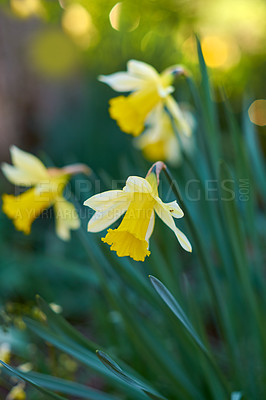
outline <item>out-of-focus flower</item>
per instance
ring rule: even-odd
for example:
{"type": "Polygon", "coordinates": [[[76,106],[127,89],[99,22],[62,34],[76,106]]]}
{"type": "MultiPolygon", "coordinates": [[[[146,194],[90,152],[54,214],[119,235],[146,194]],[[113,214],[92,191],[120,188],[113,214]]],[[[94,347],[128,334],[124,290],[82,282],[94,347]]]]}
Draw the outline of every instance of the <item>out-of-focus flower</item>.
{"type": "Polygon", "coordinates": [[[16,229],[26,234],[30,234],[32,222],[46,209],[53,205],[56,219],[56,232],[59,237],[64,240],[70,240],[70,229],[78,229],[80,225],[80,221],[74,206],[63,197],[63,191],[71,176],[76,173],[89,173],[89,169],[85,165],[79,164],[64,167],[60,169],[54,168],[46,168],[42,162],[32,154],[25,152],[14,146],[10,148],[13,165],[2,163],[2,170],[7,179],[13,184],[26,187],[32,187],[23,193],[17,196],[4,194],[2,197],[3,201],[3,210],[6,215],[13,220],[16,229]]]}
{"type": "Polygon", "coordinates": [[[77,372],[76,371],[78,367],[78,363],[73,359],[66,354],[61,354],[59,357],[59,362],[61,365],[63,369],[63,371],[67,371],[66,370],[71,373],[77,372]]]}
{"type": "Polygon", "coordinates": [[[6,400],[25,400],[26,398],[26,394],[24,388],[25,390],[25,383],[21,383],[23,382],[19,383],[15,386],[13,387],[9,393],[6,398],[6,400]]]}
{"type": "Polygon", "coordinates": [[[33,367],[32,363],[28,362],[25,363],[20,365],[16,368],[20,371],[26,373],[31,371],[33,367]]]}
{"type": "Polygon", "coordinates": [[[135,144],[143,153],[146,158],[151,161],[161,160],[166,161],[173,165],[178,165],[182,159],[180,141],[185,151],[191,151],[193,143],[193,139],[191,136],[192,129],[194,124],[192,114],[188,111],[182,110],[182,117],[184,120],[183,124],[187,125],[186,130],[187,134],[183,135],[183,131],[181,128],[181,134],[175,121],[164,108],[160,103],[151,114],[147,120],[147,125],[148,127],[144,133],[135,139],[135,144]],[[173,124],[176,124],[176,133],[174,130],[173,124]]]}
{"type": "Polygon", "coordinates": [[[62,313],[62,310],[63,312],[62,306],[59,305],[55,303],[50,303],[49,305],[52,310],[56,313],[58,314],[62,313]]]}
{"type": "Polygon", "coordinates": [[[184,72],[181,66],[173,66],[167,69],[160,74],[150,65],[136,60],[130,60],[127,64],[127,72],[119,72],[106,76],[100,75],[99,80],[109,85],[115,90],[119,92],[133,92],[128,96],[119,96],[110,100],[110,107],[109,111],[112,118],[116,120],[122,131],[137,136],[143,131],[145,122],[149,114],[159,103],[163,103],[176,118],[180,118],[181,112],[176,102],[170,94],[174,91],[173,82],[176,75],[184,72]]]}
{"type": "Polygon", "coordinates": [[[179,144],[177,138],[174,133],[171,120],[169,115],[160,104],[151,114],[148,119],[147,122],[148,127],[144,133],[140,136],[135,139],[135,143],[136,147],[140,148],[147,159],[151,161],[161,160],[166,161],[166,160],[172,164],[178,164],[181,159],[181,153],[179,144]]]}
{"type": "Polygon", "coordinates": [[[17,329],[22,331],[26,329],[26,325],[21,316],[17,316],[15,317],[14,317],[13,321],[14,325],[17,329]]]}
{"type": "MultiPolygon", "coordinates": [[[[9,343],[5,342],[0,345],[0,360],[6,363],[9,363],[11,356],[11,347],[9,343]]],[[[1,367],[3,365],[0,365],[0,369],[1,367]]]]}
{"type": "Polygon", "coordinates": [[[158,194],[158,188],[157,177],[153,171],[145,179],[140,177],[134,176],[129,177],[123,190],[111,190],[93,196],[83,203],[96,211],[88,224],[88,232],[98,232],[107,228],[126,212],[125,216],[117,229],[108,229],[108,234],[101,240],[111,246],[111,250],[115,250],[119,257],[128,256],[137,261],[144,261],[145,257],[151,255],[148,249],[150,237],[153,231],[155,220],[155,212],[162,220],[175,234],[182,247],[187,251],[191,251],[191,245],[186,237],[176,226],[173,218],[180,218],[184,216],[183,212],[176,201],[169,203],[163,203],[158,194]]]}

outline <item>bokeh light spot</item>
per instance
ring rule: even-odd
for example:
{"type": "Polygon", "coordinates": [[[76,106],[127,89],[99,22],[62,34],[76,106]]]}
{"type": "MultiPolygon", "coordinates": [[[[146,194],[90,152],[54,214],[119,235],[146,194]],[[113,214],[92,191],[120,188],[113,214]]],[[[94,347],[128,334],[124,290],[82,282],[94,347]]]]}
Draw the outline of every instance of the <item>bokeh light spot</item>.
{"type": "Polygon", "coordinates": [[[266,100],[264,99],[260,99],[254,101],[249,108],[248,112],[250,120],[255,124],[259,126],[265,126],[266,124],[266,100]]]}
{"type": "Polygon", "coordinates": [[[74,45],[61,31],[43,31],[34,36],[29,43],[29,62],[37,72],[45,76],[59,78],[69,75],[77,64],[78,58],[78,53],[74,45]]]}
{"type": "Polygon", "coordinates": [[[139,25],[140,20],[140,16],[139,15],[135,10],[128,7],[126,9],[126,5],[122,3],[124,2],[119,2],[112,8],[109,14],[109,18],[112,28],[118,31],[124,31],[131,32],[135,30],[139,25]]]}
{"type": "Polygon", "coordinates": [[[45,11],[42,5],[40,0],[11,0],[10,2],[11,10],[18,16],[22,18],[27,18],[31,16],[40,16],[44,15],[45,11]]]}
{"type": "Polygon", "coordinates": [[[111,23],[112,28],[119,31],[119,22],[120,18],[121,10],[122,3],[117,3],[112,9],[109,15],[110,25],[111,23]]]}
{"type": "Polygon", "coordinates": [[[92,18],[89,12],[81,4],[73,3],[66,8],[62,18],[62,26],[64,30],[72,39],[76,44],[84,49],[86,49],[91,46],[97,44],[98,38],[98,32],[95,27],[93,23],[92,18]]]}
{"type": "Polygon", "coordinates": [[[202,39],[202,44],[201,42],[203,55],[206,63],[209,67],[215,68],[223,66],[226,62],[228,57],[228,46],[225,40],[217,36],[207,36],[202,39]]]}
{"type": "Polygon", "coordinates": [[[62,25],[65,31],[71,36],[75,37],[79,37],[87,34],[92,24],[91,17],[89,13],[82,5],[74,3],[67,7],[62,18],[62,25]]]}

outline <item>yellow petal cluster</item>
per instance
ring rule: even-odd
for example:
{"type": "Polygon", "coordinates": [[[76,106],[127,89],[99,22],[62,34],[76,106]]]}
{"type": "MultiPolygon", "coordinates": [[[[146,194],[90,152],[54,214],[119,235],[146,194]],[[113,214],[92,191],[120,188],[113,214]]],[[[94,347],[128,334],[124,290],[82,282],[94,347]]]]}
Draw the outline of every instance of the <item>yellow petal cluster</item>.
{"type": "Polygon", "coordinates": [[[194,121],[190,112],[186,110],[182,110],[183,114],[183,128],[185,129],[185,133],[178,125],[177,121],[172,117],[169,114],[160,103],[152,112],[147,120],[147,128],[142,135],[134,139],[134,143],[136,147],[142,150],[144,157],[150,161],[154,162],[158,160],[166,161],[174,166],[179,165],[182,159],[181,149],[181,145],[185,151],[190,152],[193,150],[193,139],[190,135],[192,130],[194,121]],[[176,133],[174,129],[174,123],[176,126],[176,133]]]}
{"type": "Polygon", "coordinates": [[[20,383],[18,384],[12,388],[7,397],[6,400],[26,400],[26,394],[24,388],[25,388],[25,384],[24,383],[20,383]]]}
{"type": "Polygon", "coordinates": [[[136,261],[144,261],[145,257],[150,255],[149,246],[149,240],[154,228],[155,216],[155,212],[175,234],[182,247],[187,251],[191,251],[191,245],[186,237],[176,226],[173,218],[179,218],[183,217],[183,212],[176,201],[169,203],[163,203],[158,194],[156,174],[152,172],[146,178],[132,176],[127,179],[125,187],[121,190],[111,190],[92,196],[83,203],[96,211],[88,223],[88,232],[98,232],[107,228],[116,221],[125,213],[121,223],[116,230],[109,229],[106,236],[102,240],[111,246],[111,250],[115,251],[119,257],[129,256],[136,261]]]}
{"type": "Polygon", "coordinates": [[[13,222],[17,230],[24,232],[26,234],[30,234],[32,222],[46,209],[52,206],[54,207],[56,222],[56,230],[57,234],[62,240],[70,240],[70,229],[79,229],[80,223],[79,218],[74,207],[71,203],[64,199],[63,194],[64,189],[70,178],[71,173],[76,170],[68,167],[61,169],[47,169],[44,165],[38,158],[31,154],[23,151],[13,145],[10,150],[13,165],[2,163],[2,170],[7,179],[12,183],[19,186],[31,187],[18,196],[4,194],[2,197],[3,203],[2,207],[3,211],[13,222]]]}
{"type": "Polygon", "coordinates": [[[152,111],[159,104],[167,105],[169,101],[170,103],[176,102],[171,95],[174,90],[172,85],[175,75],[180,69],[176,66],[171,67],[159,74],[153,67],[146,63],[135,60],[130,60],[127,64],[127,72],[119,72],[106,76],[100,76],[99,80],[109,85],[115,90],[119,92],[132,92],[127,96],[119,96],[110,100],[110,116],[116,120],[121,130],[134,136],[138,136],[144,129],[147,118],[152,111]]]}

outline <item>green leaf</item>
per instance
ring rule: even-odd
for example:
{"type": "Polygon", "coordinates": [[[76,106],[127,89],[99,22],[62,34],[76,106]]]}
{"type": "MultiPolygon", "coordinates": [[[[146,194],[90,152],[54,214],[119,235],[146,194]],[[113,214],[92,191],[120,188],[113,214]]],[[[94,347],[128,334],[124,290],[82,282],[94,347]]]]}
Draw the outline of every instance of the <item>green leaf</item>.
{"type": "Polygon", "coordinates": [[[102,374],[106,376],[112,377],[113,376],[103,369],[101,365],[98,361],[96,355],[92,352],[82,347],[74,341],[61,336],[53,332],[52,332],[41,324],[35,321],[28,318],[24,318],[25,322],[30,330],[32,331],[46,341],[50,343],[61,350],[77,359],[96,372],[102,374]]]}
{"type": "Polygon", "coordinates": [[[44,388],[73,396],[76,396],[80,398],[84,398],[87,400],[118,400],[118,398],[113,396],[109,394],[105,394],[99,391],[77,383],[51,376],[33,372],[29,372],[26,376],[37,384],[44,388]]]}
{"type": "Polygon", "coordinates": [[[204,353],[208,353],[206,348],[195,331],[193,327],[185,314],[183,310],[176,300],[169,291],[163,284],[163,283],[153,276],[149,276],[150,279],[153,286],[159,295],[179,320],[191,337],[204,352],[204,353]]]}
{"type": "Polygon", "coordinates": [[[146,385],[141,382],[137,381],[134,377],[134,380],[129,374],[124,372],[117,363],[112,360],[108,355],[101,351],[97,351],[96,353],[101,362],[120,379],[125,382],[129,385],[143,391],[146,394],[151,398],[155,400],[165,400],[167,399],[159,394],[158,394],[146,385]]]}
{"type": "Polygon", "coordinates": [[[200,69],[202,81],[201,80],[202,86],[202,93],[203,91],[202,97],[203,103],[202,112],[204,115],[204,120],[206,129],[206,133],[210,142],[209,142],[211,149],[212,153],[212,158],[213,162],[218,159],[218,153],[219,155],[218,147],[219,143],[218,142],[218,137],[217,133],[219,129],[217,121],[217,112],[215,106],[213,99],[212,101],[211,86],[209,80],[208,72],[204,58],[199,38],[196,36],[197,49],[200,69]]]}
{"type": "Polygon", "coordinates": [[[66,398],[58,395],[47,390],[42,387],[36,383],[33,379],[29,378],[27,374],[21,372],[13,368],[2,361],[0,359],[0,362],[3,366],[7,370],[9,374],[14,375],[19,378],[23,380],[31,385],[41,392],[45,394],[54,399],[59,400],[66,400],[66,398]]]}
{"type": "MultiPolygon", "coordinates": [[[[29,329],[39,336],[44,340],[52,344],[57,348],[73,357],[78,360],[91,369],[97,373],[103,376],[111,382],[115,386],[121,388],[121,383],[125,387],[123,382],[103,367],[99,362],[97,357],[95,353],[81,346],[77,343],[71,339],[57,334],[52,332],[41,324],[35,321],[28,318],[23,319],[27,325],[29,329]]],[[[144,398],[140,396],[136,397],[137,394],[135,388],[129,387],[133,392],[134,398],[144,398]]],[[[129,386],[126,386],[127,391],[129,386]]]]}
{"type": "Polygon", "coordinates": [[[79,332],[74,328],[61,316],[53,311],[50,306],[46,303],[44,299],[37,295],[37,301],[40,308],[46,316],[48,325],[56,332],[64,336],[69,339],[73,340],[80,345],[90,350],[95,351],[99,346],[92,342],[86,338],[79,332]]]}

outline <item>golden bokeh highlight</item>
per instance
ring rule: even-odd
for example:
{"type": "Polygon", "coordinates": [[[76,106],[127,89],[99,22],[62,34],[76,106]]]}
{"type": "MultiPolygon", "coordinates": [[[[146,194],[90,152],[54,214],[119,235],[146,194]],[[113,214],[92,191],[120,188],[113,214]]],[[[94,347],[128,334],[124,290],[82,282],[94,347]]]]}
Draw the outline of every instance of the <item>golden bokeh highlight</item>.
{"type": "Polygon", "coordinates": [[[266,100],[264,99],[257,99],[259,100],[255,100],[251,105],[248,110],[249,117],[251,121],[252,122],[257,125],[260,126],[265,126],[266,124],[266,100]]]}
{"type": "Polygon", "coordinates": [[[53,78],[63,78],[69,75],[73,70],[77,64],[78,58],[78,52],[74,44],[61,32],[56,30],[48,31],[45,30],[38,33],[33,37],[29,43],[28,55],[29,59],[29,63],[36,71],[42,75],[53,78]]]}
{"type": "Polygon", "coordinates": [[[97,31],[93,23],[92,18],[89,12],[81,4],[74,3],[66,7],[62,19],[62,26],[64,30],[80,47],[87,48],[91,45],[95,44],[98,36],[97,31]]]}
{"type": "MultiPolygon", "coordinates": [[[[239,47],[233,37],[227,37],[220,35],[213,35],[203,34],[201,40],[201,45],[204,58],[206,63],[208,67],[215,68],[219,68],[228,69],[234,66],[239,63],[241,56],[241,52],[239,47]]],[[[195,37],[191,35],[182,43],[177,41],[177,46],[180,47],[181,45],[184,57],[189,61],[194,63],[198,63],[197,49],[195,37]]]]}
{"type": "Polygon", "coordinates": [[[71,36],[75,37],[79,37],[85,35],[89,30],[92,23],[91,17],[87,10],[81,5],[74,3],[67,7],[63,15],[62,20],[62,25],[65,31],[71,36]]]}
{"type": "Polygon", "coordinates": [[[228,52],[228,47],[226,41],[221,38],[217,36],[207,36],[202,39],[202,43],[201,43],[203,55],[206,63],[209,67],[215,68],[220,67],[226,64],[228,58],[229,50],[228,52]]]}
{"type": "Polygon", "coordinates": [[[111,10],[109,14],[109,20],[111,25],[114,30],[120,31],[125,30],[123,31],[131,32],[135,30],[139,25],[140,21],[140,16],[130,10],[126,9],[123,3],[124,2],[118,2],[111,10]]]}
{"type": "Polygon", "coordinates": [[[18,16],[21,18],[27,18],[33,16],[39,16],[41,17],[45,15],[45,11],[42,4],[40,0],[11,0],[10,3],[11,10],[18,16]]]}
{"type": "Polygon", "coordinates": [[[119,31],[121,10],[122,3],[117,3],[112,9],[110,12],[109,17],[110,23],[113,29],[119,31]]]}

